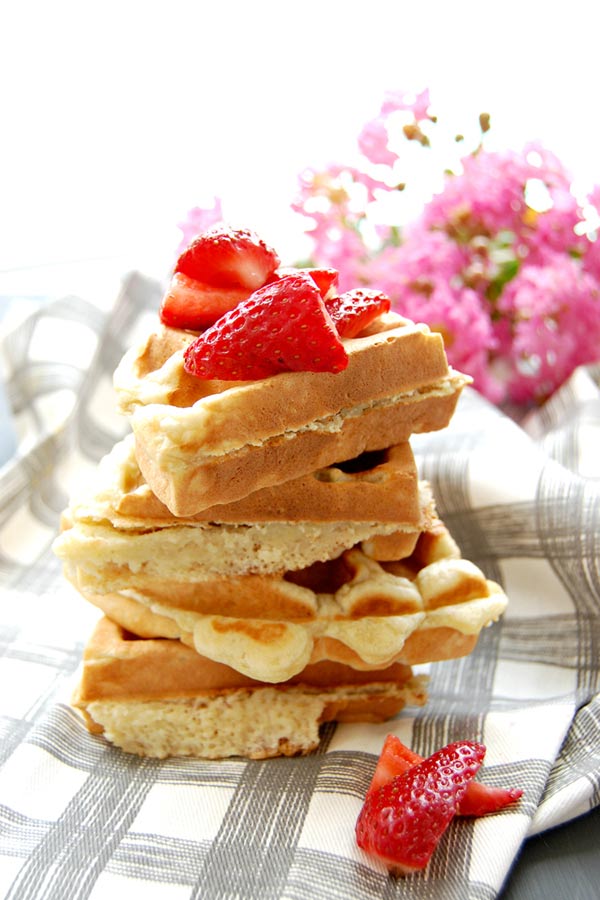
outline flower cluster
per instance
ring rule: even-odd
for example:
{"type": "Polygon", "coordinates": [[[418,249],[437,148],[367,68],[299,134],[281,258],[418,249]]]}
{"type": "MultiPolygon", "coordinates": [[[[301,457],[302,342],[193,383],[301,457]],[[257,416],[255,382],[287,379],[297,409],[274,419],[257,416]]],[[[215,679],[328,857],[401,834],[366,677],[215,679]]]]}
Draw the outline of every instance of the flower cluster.
{"type": "Polygon", "coordinates": [[[194,238],[222,220],[223,216],[222,207],[220,198],[214,197],[212,207],[194,207],[187,212],[186,218],[182,222],[178,223],[178,227],[181,232],[181,237],[179,245],[176,252],[177,256],[183,252],[194,238]]]}
{"type": "MultiPolygon", "coordinates": [[[[473,376],[476,388],[494,402],[511,402],[525,405],[542,401],[558,388],[577,366],[600,358],[600,243],[593,230],[600,217],[600,188],[582,201],[574,197],[570,176],[559,160],[542,146],[530,143],[520,153],[486,149],[489,116],[481,115],[473,149],[457,157],[454,168],[446,172],[439,190],[423,202],[417,215],[401,224],[392,217],[408,186],[403,172],[414,151],[430,153],[440,124],[432,114],[429,93],[425,91],[414,98],[400,92],[387,94],[378,115],[364,126],[358,138],[359,164],[307,170],[300,175],[300,191],[292,207],[304,216],[313,247],[313,261],[339,269],[341,290],[366,284],[387,291],[396,310],[443,333],[450,363],[473,376]]],[[[453,146],[462,149],[464,138],[456,135],[453,146]]]]}

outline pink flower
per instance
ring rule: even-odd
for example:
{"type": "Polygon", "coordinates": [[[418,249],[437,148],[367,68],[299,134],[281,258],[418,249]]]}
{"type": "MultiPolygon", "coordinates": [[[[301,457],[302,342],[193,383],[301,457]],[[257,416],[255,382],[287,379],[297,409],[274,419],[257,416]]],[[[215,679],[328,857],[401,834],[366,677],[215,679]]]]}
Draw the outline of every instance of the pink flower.
{"type": "Polygon", "coordinates": [[[477,234],[489,235],[508,229],[520,234],[524,226],[527,207],[525,200],[525,189],[528,179],[538,177],[539,171],[517,154],[482,152],[474,156],[467,156],[462,161],[464,173],[457,175],[447,175],[442,192],[434,196],[424,209],[423,220],[427,228],[445,228],[460,240],[467,240],[477,234]]]}
{"type": "MultiPolygon", "coordinates": [[[[405,229],[403,242],[396,248],[396,253],[393,259],[393,271],[389,273],[398,286],[417,286],[422,293],[427,293],[427,282],[441,278],[455,283],[469,262],[469,253],[465,247],[452,240],[448,234],[442,231],[429,230],[422,227],[422,223],[415,223],[405,229]]],[[[387,262],[384,254],[380,264],[387,262]]]]}
{"type": "Polygon", "coordinates": [[[349,214],[351,205],[361,213],[368,203],[375,199],[377,190],[389,190],[385,183],[351,166],[330,165],[320,172],[310,168],[305,169],[298,178],[299,192],[291,205],[292,209],[304,216],[312,218],[316,211],[338,218],[343,214],[349,214]],[[363,192],[362,203],[357,203],[356,186],[363,192]]]}
{"type": "Polygon", "coordinates": [[[562,253],[556,253],[542,265],[527,265],[506,288],[497,307],[512,323],[511,344],[507,347],[506,336],[502,342],[511,367],[508,387],[511,398],[518,403],[544,400],[566,380],[578,365],[596,361],[599,357],[600,339],[600,289],[597,281],[582,269],[578,261],[562,253]]]}
{"type": "Polygon", "coordinates": [[[403,293],[396,304],[396,309],[413,320],[427,323],[432,330],[440,332],[444,338],[447,355],[452,366],[471,375],[477,388],[495,403],[502,399],[503,391],[489,371],[489,361],[497,345],[487,305],[484,299],[476,292],[461,285],[452,286],[443,278],[438,278],[430,283],[430,293],[425,295],[410,288],[403,293]]]}
{"type": "MultiPolygon", "coordinates": [[[[424,322],[444,335],[450,364],[473,376],[475,387],[495,403],[510,399],[524,405],[545,400],[579,365],[600,359],[600,238],[582,225],[585,211],[573,193],[570,175],[557,157],[539,144],[527,144],[522,151],[487,152],[482,143],[461,160],[461,173],[447,175],[442,190],[426,203],[417,219],[401,229],[374,217],[380,199],[391,199],[390,210],[400,197],[395,184],[386,185],[358,167],[331,165],[323,172],[311,172],[301,180],[301,194],[294,208],[309,218],[315,262],[338,268],[342,290],[364,284],[386,291],[399,313],[424,322]]],[[[379,116],[366,124],[359,135],[359,145],[368,162],[393,166],[398,157],[388,145],[387,118],[397,112],[411,112],[415,120],[404,133],[407,139],[427,143],[431,140],[420,132],[419,121],[431,119],[429,91],[413,96],[398,90],[386,93],[379,116]]],[[[600,186],[587,198],[589,221],[600,220],[600,186]]]]}
{"type": "Polygon", "coordinates": [[[389,191],[389,185],[384,181],[375,178],[363,171],[354,167],[349,166],[345,168],[346,174],[351,177],[354,184],[359,185],[365,189],[365,199],[367,203],[376,200],[378,191],[389,191]]]}
{"type": "Polygon", "coordinates": [[[590,276],[594,278],[596,282],[600,282],[600,238],[597,237],[594,239],[585,238],[584,251],[583,249],[582,264],[584,269],[590,276]]]}
{"type": "Polygon", "coordinates": [[[388,133],[383,119],[379,118],[375,118],[365,124],[358,138],[358,145],[361,152],[371,163],[393,166],[398,157],[388,146],[388,133]]]}
{"type": "Polygon", "coordinates": [[[522,155],[539,172],[538,176],[545,182],[549,189],[558,188],[569,189],[573,178],[557,156],[539,142],[526,142],[523,148],[522,155]]]}
{"type": "Polygon", "coordinates": [[[360,270],[363,281],[379,287],[389,295],[397,312],[416,321],[424,322],[444,336],[448,357],[452,365],[467,372],[474,378],[476,386],[496,403],[502,396],[501,386],[488,371],[490,355],[495,351],[496,341],[491,322],[489,305],[484,298],[464,284],[463,274],[470,261],[469,252],[448,237],[444,232],[423,230],[416,226],[409,230],[406,241],[398,246],[387,246],[374,256],[365,258],[360,270]]]}
{"type": "Polygon", "coordinates": [[[366,251],[362,238],[358,230],[358,226],[350,227],[343,216],[334,218],[326,213],[314,212],[311,216],[311,226],[305,230],[310,234],[313,245],[312,257],[317,265],[335,268],[339,273],[338,285],[341,292],[355,287],[362,282],[361,273],[361,267],[366,251]]]}
{"type": "Polygon", "coordinates": [[[596,185],[592,190],[586,200],[586,204],[589,208],[588,229],[589,233],[583,239],[582,265],[585,270],[600,283],[600,185],[596,185]]]}
{"type": "Polygon", "coordinates": [[[429,118],[428,111],[430,104],[430,94],[428,88],[415,96],[408,92],[398,90],[385,92],[384,101],[381,108],[381,115],[386,116],[396,111],[412,111],[415,119],[417,121],[429,118]]]}
{"type": "Polygon", "coordinates": [[[178,255],[185,250],[191,241],[197,236],[205,231],[213,225],[221,221],[223,216],[220,199],[215,196],[212,207],[196,207],[189,210],[184,221],[177,224],[182,233],[182,237],[179,245],[176,251],[178,255]]]}

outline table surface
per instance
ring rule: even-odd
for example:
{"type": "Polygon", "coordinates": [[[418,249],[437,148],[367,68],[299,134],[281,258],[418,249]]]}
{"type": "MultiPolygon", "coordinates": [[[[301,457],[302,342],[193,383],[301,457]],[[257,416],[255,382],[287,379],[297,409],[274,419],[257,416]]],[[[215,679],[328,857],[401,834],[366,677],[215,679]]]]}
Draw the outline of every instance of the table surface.
{"type": "Polygon", "coordinates": [[[502,900],[565,900],[593,900],[600,895],[600,806],[591,812],[555,829],[542,833],[526,842],[520,856],[517,860],[501,895],[502,900]]]}
{"type": "MultiPolygon", "coordinates": [[[[532,838],[526,842],[512,870],[501,894],[502,900],[562,900],[591,900],[600,895],[600,806],[589,813],[563,825],[532,838]]],[[[3,385],[0,383],[0,466],[14,452],[14,438],[7,418],[8,412],[3,396],[3,385]]]]}

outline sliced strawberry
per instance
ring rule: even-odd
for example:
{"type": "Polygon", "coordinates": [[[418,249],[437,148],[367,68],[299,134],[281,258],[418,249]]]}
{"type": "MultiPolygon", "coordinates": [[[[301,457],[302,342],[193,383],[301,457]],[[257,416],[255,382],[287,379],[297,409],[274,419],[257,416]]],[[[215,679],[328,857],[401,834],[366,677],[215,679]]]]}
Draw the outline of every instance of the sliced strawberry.
{"type": "MultiPolygon", "coordinates": [[[[406,747],[397,736],[390,734],[386,738],[370,785],[367,793],[367,797],[385,784],[389,783],[393,778],[407,771],[413,766],[423,761],[423,757],[406,747]]],[[[458,814],[465,816],[480,816],[498,811],[513,803],[523,795],[523,789],[494,787],[488,786],[472,780],[468,785],[465,795],[459,805],[458,814]]]]}
{"type": "Polygon", "coordinates": [[[249,298],[227,313],[189,345],[185,352],[184,365],[187,372],[202,379],[246,380],[262,378],[284,371],[338,372],[347,367],[348,357],[330,318],[315,283],[307,275],[297,274],[282,278],[254,292],[249,298]]]}
{"type": "Polygon", "coordinates": [[[339,274],[337,270],[333,268],[307,268],[305,271],[316,283],[323,298],[325,298],[332,288],[334,288],[337,284],[339,274]]]}
{"type": "Polygon", "coordinates": [[[516,788],[506,788],[489,786],[473,781],[469,785],[465,795],[459,806],[459,814],[463,816],[481,816],[497,812],[517,801],[523,794],[523,790],[516,788]]]}
{"type": "Polygon", "coordinates": [[[393,777],[402,774],[415,765],[423,761],[423,757],[406,747],[395,734],[387,734],[371,783],[367,792],[367,796],[391,781],[393,777]]]}
{"type": "Polygon", "coordinates": [[[276,252],[263,241],[253,232],[247,229],[235,229],[225,225],[218,225],[194,239],[190,245],[181,255],[176,263],[175,270],[214,287],[231,288],[245,288],[250,292],[262,287],[270,278],[279,264],[279,258],[276,252]]]}
{"type": "Polygon", "coordinates": [[[355,337],[375,319],[384,312],[388,312],[390,308],[390,300],[383,292],[358,288],[327,299],[326,304],[328,310],[341,337],[348,338],[355,337]]]}
{"type": "Polygon", "coordinates": [[[339,274],[337,270],[333,268],[321,267],[303,267],[299,268],[291,267],[280,268],[274,273],[273,280],[292,274],[296,274],[300,273],[309,275],[318,287],[322,297],[325,298],[332,288],[336,287],[339,274]]]}
{"type": "Polygon", "coordinates": [[[454,816],[471,780],[478,770],[485,755],[485,747],[477,743],[465,741],[450,744],[381,787],[367,797],[356,823],[356,840],[362,849],[375,855],[397,874],[407,874],[422,869],[426,866],[438,843],[454,816]]]}
{"type": "Polygon", "coordinates": [[[160,319],[165,325],[176,328],[200,331],[210,326],[227,311],[233,308],[249,296],[249,291],[244,288],[216,288],[178,272],[172,277],[170,286],[162,302],[159,312],[160,319]]]}

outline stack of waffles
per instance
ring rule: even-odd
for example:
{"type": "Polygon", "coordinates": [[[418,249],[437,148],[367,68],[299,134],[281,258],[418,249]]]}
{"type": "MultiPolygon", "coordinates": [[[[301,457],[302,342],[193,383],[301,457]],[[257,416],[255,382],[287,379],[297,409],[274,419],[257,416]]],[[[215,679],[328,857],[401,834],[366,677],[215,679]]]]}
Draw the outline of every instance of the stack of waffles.
{"type": "Polygon", "coordinates": [[[429,486],[419,479],[409,441],[412,434],[441,429],[448,425],[467,378],[448,367],[441,336],[396,314],[384,312],[353,338],[343,339],[349,365],[341,372],[289,371],[243,381],[201,379],[188,372],[184,354],[198,333],[157,322],[155,330],[125,355],[114,376],[120,411],[130,419],[132,433],[102,461],[94,486],[70,501],[55,549],[77,591],[104,613],[85,649],[81,679],[74,700],[90,728],[127,751],[153,757],[181,755],[215,758],[236,755],[256,758],[307,753],[318,745],[320,724],[327,721],[383,721],[409,706],[426,702],[424,680],[412,667],[469,654],[483,629],[503,613],[507,597],[475,565],[464,559],[438,515],[429,486]]]}

